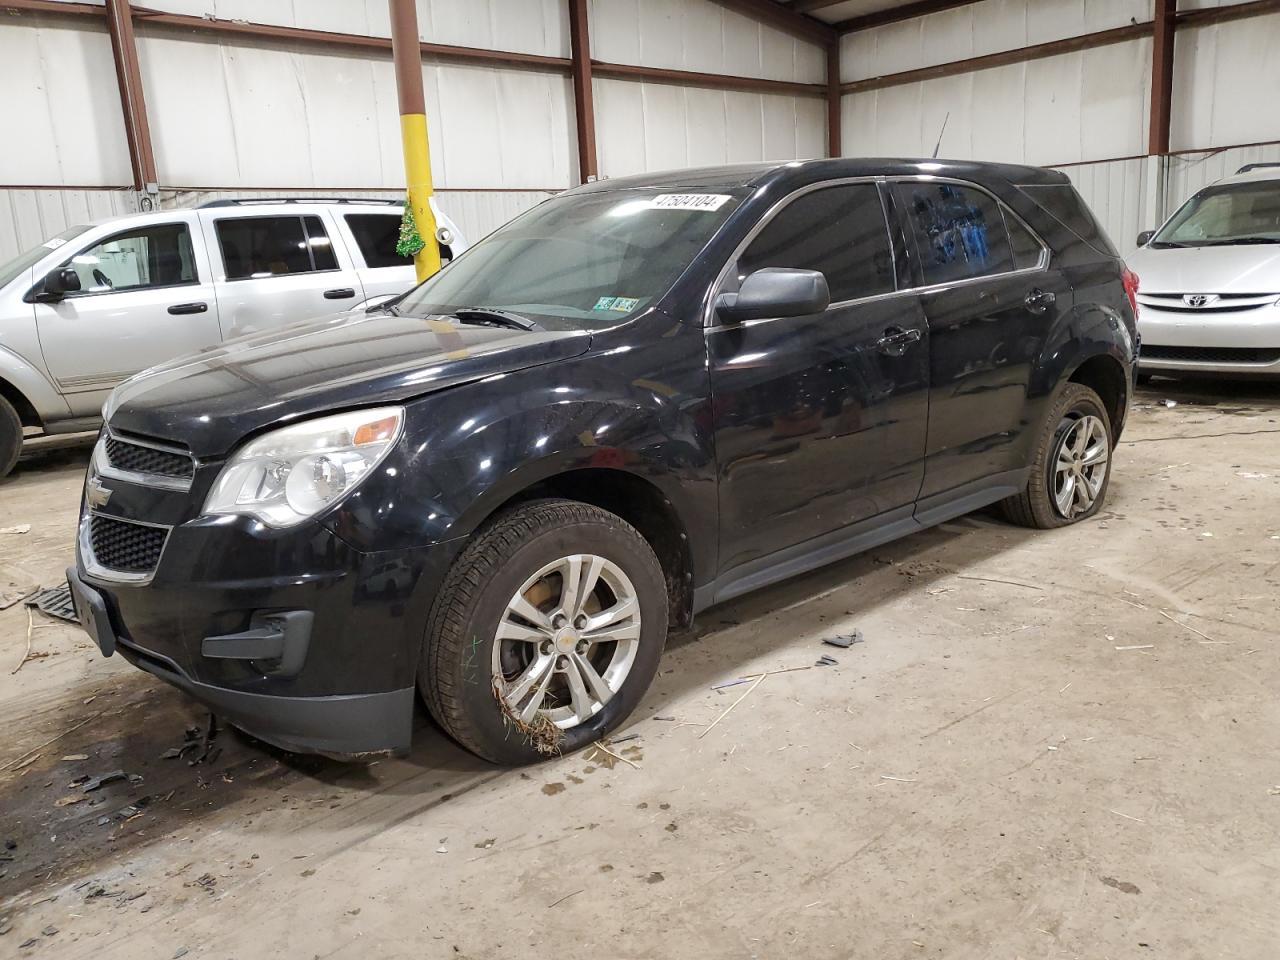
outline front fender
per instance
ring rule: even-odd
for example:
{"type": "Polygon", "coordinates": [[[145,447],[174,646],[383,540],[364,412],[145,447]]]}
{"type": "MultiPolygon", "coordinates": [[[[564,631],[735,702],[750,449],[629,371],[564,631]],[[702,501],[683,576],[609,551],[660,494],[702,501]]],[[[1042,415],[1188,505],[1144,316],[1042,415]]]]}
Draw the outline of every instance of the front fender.
{"type": "Polygon", "coordinates": [[[45,374],[22,356],[5,346],[0,346],[0,378],[10,384],[28,400],[43,424],[71,417],[70,407],[45,374]]]}
{"type": "Polygon", "coordinates": [[[652,339],[632,353],[607,348],[543,367],[496,376],[421,398],[407,405],[405,435],[391,456],[330,519],[334,531],[360,550],[400,549],[432,544],[470,535],[503,504],[542,482],[578,470],[610,470],[633,475],[653,485],[670,503],[688,535],[697,579],[715,562],[717,503],[705,366],[690,345],[702,343],[701,331],[683,327],[689,336],[652,339]]]}

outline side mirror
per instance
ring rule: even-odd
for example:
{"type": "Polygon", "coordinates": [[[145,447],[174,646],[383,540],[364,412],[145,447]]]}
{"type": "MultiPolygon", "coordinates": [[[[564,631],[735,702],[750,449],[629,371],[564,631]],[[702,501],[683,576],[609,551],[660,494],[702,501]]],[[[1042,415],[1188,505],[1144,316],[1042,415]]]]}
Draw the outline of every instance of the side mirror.
{"type": "Polygon", "coordinates": [[[738,322],[756,319],[804,316],[821,312],[830,305],[830,294],[826,279],[822,272],[790,268],[771,267],[758,270],[746,277],[737,293],[724,293],[717,298],[715,305],[718,316],[725,322],[738,322]]]}
{"type": "Polygon", "coordinates": [[[1154,236],[1155,231],[1151,230],[1140,232],[1137,238],[1137,245],[1140,247],[1146,246],[1154,236]]]}
{"type": "Polygon", "coordinates": [[[79,276],[73,268],[66,266],[52,272],[46,276],[43,282],[43,288],[36,299],[41,302],[56,302],[62,300],[67,293],[81,291],[81,282],[79,276]]]}

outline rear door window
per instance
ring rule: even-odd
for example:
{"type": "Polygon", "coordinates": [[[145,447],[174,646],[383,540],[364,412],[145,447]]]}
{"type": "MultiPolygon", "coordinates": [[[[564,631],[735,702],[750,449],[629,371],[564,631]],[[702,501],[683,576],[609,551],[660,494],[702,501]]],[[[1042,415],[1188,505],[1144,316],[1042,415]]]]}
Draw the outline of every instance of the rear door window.
{"type": "Polygon", "coordinates": [[[850,184],[819,189],[796,198],[771,219],[739,259],[739,280],[764,267],[785,267],[820,271],[826,276],[833,304],[894,291],[895,287],[893,259],[885,214],[876,184],[850,184]]]}
{"type": "Polygon", "coordinates": [[[894,187],[900,208],[905,214],[909,232],[915,244],[923,285],[928,286],[1008,272],[1014,269],[1014,254],[1000,207],[992,197],[977,189],[948,182],[925,181],[896,183],[894,187]]]}
{"type": "Polygon", "coordinates": [[[259,278],[336,270],[337,264],[331,241],[319,216],[278,216],[219,219],[215,225],[228,280],[259,278]]]}
{"type": "Polygon", "coordinates": [[[413,265],[413,258],[400,256],[396,251],[400,230],[401,214],[346,214],[345,219],[354,237],[367,266],[371,268],[401,267],[413,265]]]}

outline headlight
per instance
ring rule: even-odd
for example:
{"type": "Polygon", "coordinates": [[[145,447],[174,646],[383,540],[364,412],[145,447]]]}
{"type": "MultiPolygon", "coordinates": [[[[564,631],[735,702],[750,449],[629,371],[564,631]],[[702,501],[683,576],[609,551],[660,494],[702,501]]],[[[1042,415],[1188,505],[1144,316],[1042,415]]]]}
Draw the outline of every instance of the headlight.
{"type": "Polygon", "coordinates": [[[252,516],[275,528],[291,527],[321,512],[349,493],[386,455],[401,435],[403,407],[384,407],[319,418],[279,429],[252,441],[236,452],[222,469],[205,504],[204,513],[252,516]]]}

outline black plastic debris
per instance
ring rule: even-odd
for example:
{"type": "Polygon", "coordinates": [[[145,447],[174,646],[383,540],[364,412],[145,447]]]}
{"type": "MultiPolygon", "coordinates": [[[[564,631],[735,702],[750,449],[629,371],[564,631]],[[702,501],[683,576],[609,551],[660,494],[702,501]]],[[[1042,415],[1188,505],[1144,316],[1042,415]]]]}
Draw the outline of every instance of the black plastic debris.
{"type": "Polygon", "coordinates": [[[87,793],[96,791],[108,784],[122,780],[127,780],[132,786],[141,783],[143,779],[139,774],[129,774],[122,770],[116,770],[97,776],[88,778],[83,785],[83,791],[87,793]]]}
{"type": "Polygon", "coordinates": [[[823,655],[815,664],[815,666],[825,666],[838,665],[838,661],[829,655],[823,655]]]}
{"type": "Polygon", "coordinates": [[[44,613],[57,618],[73,622],[78,620],[68,585],[64,584],[44,589],[27,598],[24,602],[26,606],[35,607],[44,613]]]}
{"type": "Polygon", "coordinates": [[[864,638],[860,630],[854,630],[852,633],[823,638],[822,643],[841,648],[848,648],[857,643],[864,642],[864,638]]]}

